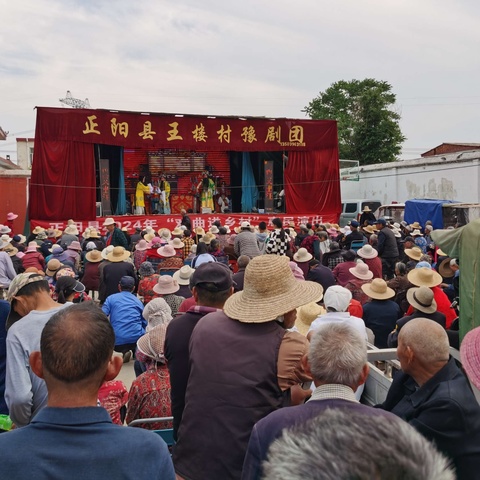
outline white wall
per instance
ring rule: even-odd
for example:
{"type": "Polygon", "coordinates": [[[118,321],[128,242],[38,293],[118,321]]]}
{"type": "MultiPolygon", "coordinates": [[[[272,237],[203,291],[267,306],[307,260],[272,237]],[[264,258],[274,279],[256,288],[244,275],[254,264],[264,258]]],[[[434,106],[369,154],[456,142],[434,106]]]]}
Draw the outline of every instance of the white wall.
{"type": "Polygon", "coordinates": [[[369,199],[379,199],[384,205],[393,201],[402,202],[414,198],[424,198],[454,200],[471,203],[480,203],[480,151],[470,151],[412,160],[360,167],[359,181],[341,181],[341,191],[342,199],[362,198],[369,199]]]}

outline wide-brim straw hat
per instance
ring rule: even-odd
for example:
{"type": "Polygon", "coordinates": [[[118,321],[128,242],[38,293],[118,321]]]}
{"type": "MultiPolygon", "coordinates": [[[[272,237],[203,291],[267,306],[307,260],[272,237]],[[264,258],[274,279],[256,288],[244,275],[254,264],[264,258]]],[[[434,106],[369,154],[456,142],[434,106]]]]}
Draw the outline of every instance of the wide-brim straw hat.
{"type": "Polygon", "coordinates": [[[196,227],[195,230],[195,234],[198,235],[203,235],[201,236],[205,235],[205,232],[204,228],[200,227],[196,227]]]}
{"type": "Polygon", "coordinates": [[[20,237],[20,239],[18,243],[23,244],[26,242],[26,237],[24,235],[20,234],[16,234],[16,236],[20,237]]]}
{"type": "Polygon", "coordinates": [[[76,235],[75,236],[79,234],[79,232],[76,226],[74,225],[70,225],[66,227],[64,231],[64,234],[72,235],[76,235]]]}
{"type": "Polygon", "coordinates": [[[407,276],[408,279],[413,285],[429,287],[429,288],[440,285],[442,282],[442,276],[434,270],[430,268],[426,267],[420,267],[422,268],[417,268],[410,271],[407,276]]]}
{"type": "Polygon", "coordinates": [[[448,256],[448,254],[444,252],[444,251],[439,248],[438,248],[436,252],[438,256],[448,256]]]}
{"type": "Polygon", "coordinates": [[[103,259],[107,260],[107,256],[113,251],[114,246],[110,245],[108,246],[102,250],[101,255],[103,259]]]}
{"type": "Polygon", "coordinates": [[[219,232],[219,230],[217,226],[215,225],[213,225],[209,228],[209,232],[213,234],[218,234],[219,232]]]}
{"type": "Polygon", "coordinates": [[[422,228],[418,221],[417,221],[413,222],[413,223],[409,225],[412,229],[418,229],[420,230],[422,228]]]}
{"type": "Polygon", "coordinates": [[[155,234],[153,233],[148,233],[144,235],[144,239],[146,242],[150,242],[155,238],[155,234]]]}
{"type": "Polygon", "coordinates": [[[293,259],[297,262],[301,263],[310,261],[313,257],[313,256],[307,249],[302,247],[293,255],[293,259]]]}
{"type": "Polygon", "coordinates": [[[92,228],[89,233],[89,238],[100,238],[99,232],[95,229],[92,228]]]}
{"type": "Polygon", "coordinates": [[[162,238],[167,240],[167,241],[171,240],[171,235],[172,237],[171,231],[167,228],[161,228],[158,232],[158,236],[162,238]]]}
{"type": "Polygon", "coordinates": [[[9,245],[9,244],[10,243],[6,242],[0,240],[0,250],[2,250],[9,245]]]}
{"type": "Polygon", "coordinates": [[[362,230],[370,234],[374,234],[377,230],[372,226],[370,225],[366,225],[368,226],[362,227],[362,230]]]}
{"type": "Polygon", "coordinates": [[[361,285],[362,291],[368,296],[373,299],[382,300],[386,300],[395,297],[395,291],[387,286],[385,280],[378,278],[374,278],[370,283],[361,285]]]}
{"type": "Polygon", "coordinates": [[[38,235],[40,233],[45,231],[45,229],[39,226],[36,226],[32,232],[32,234],[38,235]]]}
{"type": "Polygon", "coordinates": [[[326,311],[323,308],[315,302],[311,302],[298,308],[297,309],[297,315],[295,323],[295,326],[302,335],[306,336],[313,321],[326,311]]]}
{"type": "Polygon", "coordinates": [[[3,247],[5,252],[11,257],[12,257],[18,254],[18,250],[17,248],[10,245],[6,245],[8,246],[3,247]]]}
{"type": "Polygon", "coordinates": [[[208,232],[202,237],[201,241],[208,245],[210,245],[211,241],[215,239],[216,239],[215,235],[209,232],[208,232]]]}
{"type": "Polygon", "coordinates": [[[185,245],[179,238],[175,238],[167,243],[175,249],[180,249],[184,247],[185,245]]]}
{"type": "Polygon", "coordinates": [[[174,248],[170,245],[166,245],[157,249],[157,253],[163,257],[174,257],[176,254],[176,252],[174,248]]]}
{"type": "Polygon", "coordinates": [[[349,272],[354,276],[362,280],[369,280],[373,278],[373,272],[371,272],[367,264],[364,263],[359,261],[355,266],[355,267],[349,269],[349,272]]]}
{"type": "Polygon", "coordinates": [[[129,258],[130,256],[130,252],[125,249],[124,247],[120,246],[115,246],[112,251],[111,253],[107,254],[107,259],[112,262],[120,262],[125,260],[129,258]]]}
{"type": "Polygon", "coordinates": [[[177,281],[179,285],[189,285],[191,275],[195,272],[195,269],[194,269],[187,265],[185,265],[182,267],[177,271],[173,274],[173,278],[177,281]]]}
{"type": "Polygon", "coordinates": [[[61,262],[57,259],[52,259],[47,263],[47,267],[45,272],[47,276],[53,277],[54,275],[62,266],[61,262]]]}
{"type": "Polygon", "coordinates": [[[148,249],[149,247],[148,243],[145,239],[141,239],[135,246],[135,250],[140,251],[144,251],[148,249]]]}
{"type": "Polygon", "coordinates": [[[178,226],[174,228],[174,230],[170,233],[174,236],[183,236],[183,230],[179,227],[178,226]]]}
{"type": "Polygon", "coordinates": [[[408,303],[418,310],[424,313],[430,314],[436,312],[437,306],[434,296],[433,292],[430,288],[426,287],[413,287],[408,290],[406,295],[408,303]]]}
{"type": "Polygon", "coordinates": [[[401,236],[401,232],[400,230],[396,228],[392,228],[393,233],[396,238],[401,238],[402,234],[401,236]]]}
{"type": "Polygon", "coordinates": [[[8,234],[4,234],[0,236],[0,239],[2,242],[9,243],[13,240],[12,239],[8,234]]]}
{"type": "Polygon", "coordinates": [[[438,268],[438,271],[443,278],[450,278],[454,276],[455,274],[450,265],[451,258],[447,257],[441,262],[438,268]]]}
{"type": "Polygon", "coordinates": [[[368,212],[366,213],[371,212],[372,212],[372,211],[368,205],[363,208],[363,212],[368,212]]]}
{"type": "Polygon", "coordinates": [[[157,284],[153,288],[153,292],[160,294],[172,294],[178,291],[180,287],[178,283],[172,276],[168,275],[161,275],[158,280],[157,284]]]}
{"type": "Polygon", "coordinates": [[[410,258],[414,260],[419,261],[423,254],[422,250],[418,247],[413,247],[410,249],[405,249],[405,254],[410,258]]]}
{"type": "Polygon", "coordinates": [[[477,327],[466,334],[460,346],[460,353],[462,365],[470,380],[477,389],[480,389],[480,327],[477,327]]]}
{"type": "Polygon", "coordinates": [[[423,236],[423,235],[420,231],[419,229],[415,229],[411,234],[411,236],[415,237],[416,236],[423,236]]]}
{"type": "Polygon", "coordinates": [[[102,261],[103,259],[101,252],[97,250],[93,250],[89,252],[85,255],[85,257],[89,263],[97,263],[102,261]]]}
{"type": "Polygon", "coordinates": [[[289,257],[273,255],[262,255],[253,258],[246,267],[244,281],[244,289],[228,298],[224,306],[224,311],[227,316],[245,323],[262,323],[272,321],[284,314],[310,302],[315,302],[321,300],[323,293],[323,287],[316,282],[306,281],[300,282],[295,279],[289,265],[289,257]]]}
{"type": "Polygon", "coordinates": [[[107,218],[106,218],[103,224],[103,226],[115,225],[114,224],[116,223],[114,219],[115,218],[109,217],[107,218]]]}
{"type": "Polygon", "coordinates": [[[378,256],[378,252],[369,244],[365,244],[363,247],[358,250],[357,251],[357,255],[361,257],[361,258],[370,259],[376,258],[378,256]]]}

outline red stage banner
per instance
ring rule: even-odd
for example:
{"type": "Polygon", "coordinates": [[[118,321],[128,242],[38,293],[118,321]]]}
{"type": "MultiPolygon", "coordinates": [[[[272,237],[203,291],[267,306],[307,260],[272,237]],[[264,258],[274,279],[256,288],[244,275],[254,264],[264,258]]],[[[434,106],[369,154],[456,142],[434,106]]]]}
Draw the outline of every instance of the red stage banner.
{"type": "Polygon", "coordinates": [[[37,107],[37,136],[44,141],[68,141],[97,144],[114,145],[131,148],[146,147],[169,149],[185,149],[219,151],[309,151],[319,149],[337,149],[336,122],[331,120],[307,120],[282,118],[272,119],[255,117],[205,116],[82,109],[73,109],[37,107]]]}
{"type": "MultiPolygon", "coordinates": [[[[200,227],[206,230],[218,219],[222,225],[227,225],[232,229],[240,226],[241,222],[248,221],[255,227],[259,222],[264,221],[271,227],[271,221],[275,218],[282,218],[284,225],[293,224],[297,227],[301,224],[309,223],[314,224],[330,223],[337,222],[338,218],[331,215],[319,215],[257,214],[187,214],[191,220],[193,228],[200,227]]],[[[157,230],[161,228],[167,228],[172,230],[181,223],[181,215],[175,215],[133,216],[126,215],[124,216],[113,216],[119,228],[126,227],[131,234],[136,227],[144,229],[149,226],[157,230]]],[[[106,217],[99,217],[94,220],[88,221],[77,221],[75,224],[81,233],[88,227],[92,227],[98,229],[104,234],[106,230],[103,226],[106,217]]],[[[63,221],[53,221],[31,220],[31,227],[32,231],[37,225],[44,228],[57,228],[63,231],[67,224],[67,220],[63,221]]]]}

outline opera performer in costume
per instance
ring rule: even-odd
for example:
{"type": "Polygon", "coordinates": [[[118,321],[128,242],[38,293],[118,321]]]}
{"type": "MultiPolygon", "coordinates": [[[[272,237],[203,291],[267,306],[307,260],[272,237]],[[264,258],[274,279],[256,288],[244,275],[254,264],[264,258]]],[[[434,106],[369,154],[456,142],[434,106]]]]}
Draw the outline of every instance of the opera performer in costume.
{"type": "Polygon", "coordinates": [[[151,203],[151,213],[159,213],[160,191],[159,184],[158,180],[154,180],[152,184],[150,201],[151,203]]]}
{"type": "Polygon", "coordinates": [[[216,188],[214,182],[208,175],[208,173],[204,172],[202,181],[198,185],[198,189],[200,193],[201,208],[210,208],[212,212],[215,210],[214,204],[214,200],[213,200],[216,188]]]}
{"type": "Polygon", "coordinates": [[[141,215],[145,214],[145,203],[144,194],[150,194],[150,187],[147,185],[145,185],[146,180],[144,176],[137,184],[136,188],[135,197],[135,215],[141,215]]]}
{"type": "Polygon", "coordinates": [[[220,207],[221,213],[225,213],[229,211],[230,209],[230,202],[228,198],[225,194],[222,194],[218,199],[218,204],[220,207]]]}
{"type": "Polygon", "coordinates": [[[159,184],[160,192],[160,208],[159,213],[166,214],[170,214],[171,212],[169,200],[170,194],[170,183],[166,180],[166,176],[163,174],[160,178],[160,186],[159,184]]]}

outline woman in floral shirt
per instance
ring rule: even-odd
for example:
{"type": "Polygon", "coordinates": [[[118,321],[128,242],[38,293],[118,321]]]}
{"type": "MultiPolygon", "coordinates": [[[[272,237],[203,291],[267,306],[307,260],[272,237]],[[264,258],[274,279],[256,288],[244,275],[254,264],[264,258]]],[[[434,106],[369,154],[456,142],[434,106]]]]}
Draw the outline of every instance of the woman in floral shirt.
{"type": "Polygon", "coordinates": [[[158,283],[159,275],[155,274],[155,270],[150,262],[146,261],[141,264],[138,270],[140,276],[140,280],[138,288],[138,295],[143,298],[144,306],[154,298],[158,295],[153,291],[153,287],[158,283]]]}

